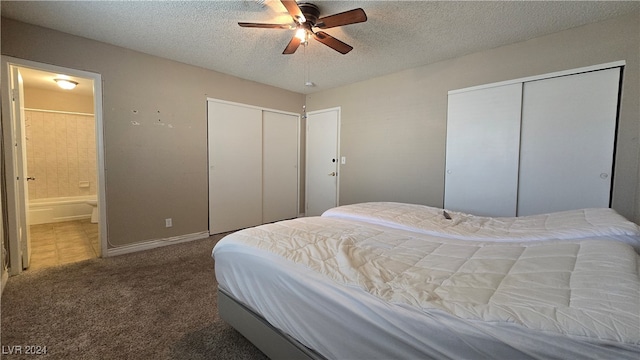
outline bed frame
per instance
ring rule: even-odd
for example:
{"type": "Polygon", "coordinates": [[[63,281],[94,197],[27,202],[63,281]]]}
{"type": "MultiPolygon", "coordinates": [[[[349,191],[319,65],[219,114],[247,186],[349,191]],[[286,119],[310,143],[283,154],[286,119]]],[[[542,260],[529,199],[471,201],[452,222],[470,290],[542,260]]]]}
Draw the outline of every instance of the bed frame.
{"type": "Polygon", "coordinates": [[[242,334],[247,339],[272,360],[283,359],[320,360],[327,360],[323,356],[303,345],[295,339],[277,329],[270,324],[262,317],[247,307],[236,300],[229,294],[218,288],[218,312],[221,318],[242,334]]]}

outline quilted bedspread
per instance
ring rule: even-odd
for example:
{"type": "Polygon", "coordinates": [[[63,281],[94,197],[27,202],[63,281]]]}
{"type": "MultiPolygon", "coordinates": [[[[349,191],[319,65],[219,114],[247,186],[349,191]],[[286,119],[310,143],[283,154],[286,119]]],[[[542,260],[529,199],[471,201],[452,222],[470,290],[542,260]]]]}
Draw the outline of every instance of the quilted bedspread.
{"type": "MultiPolygon", "coordinates": [[[[269,224],[236,232],[224,238],[221,243],[233,243],[260,249],[311,269],[339,284],[360,289],[390,303],[413,307],[425,311],[439,310],[470,321],[516,324],[544,332],[561,334],[593,341],[610,341],[640,346],[640,257],[627,244],[613,241],[587,239],[555,241],[500,242],[468,241],[440,237],[361,222],[327,217],[309,217],[269,224]]],[[[554,218],[539,218],[540,226],[554,227],[554,218]]],[[[517,231],[517,222],[511,222],[510,231],[517,231]]],[[[440,221],[431,216],[428,221],[440,221]]],[[[589,218],[588,211],[581,221],[589,218]]]]}
{"type": "Polygon", "coordinates": [[[622,237],[633,246],[640,245],[640,228],[610,208],[593,208],[519,217],[483,217],[447,210],[450,220],[445,217],[442,209],[422,205],[388,202],[372,202],[341,206],[328,210],[321,216],[358,220],[446,237],[470,240],[519,241],[553,239],[569,239],[591,237],[622,237]]]}

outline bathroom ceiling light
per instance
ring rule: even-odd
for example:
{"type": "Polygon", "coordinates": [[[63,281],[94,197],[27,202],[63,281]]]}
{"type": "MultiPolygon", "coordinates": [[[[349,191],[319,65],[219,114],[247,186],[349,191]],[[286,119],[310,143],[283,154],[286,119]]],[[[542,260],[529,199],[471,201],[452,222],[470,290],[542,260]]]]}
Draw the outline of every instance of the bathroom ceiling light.
{"type": "Polygon", "coordinates": [[[66,79],[62,79],[56,78],[54,80],[60,88],[67,90],[71,90],[75,88],[78,84],[78,82],[66,79]]]}

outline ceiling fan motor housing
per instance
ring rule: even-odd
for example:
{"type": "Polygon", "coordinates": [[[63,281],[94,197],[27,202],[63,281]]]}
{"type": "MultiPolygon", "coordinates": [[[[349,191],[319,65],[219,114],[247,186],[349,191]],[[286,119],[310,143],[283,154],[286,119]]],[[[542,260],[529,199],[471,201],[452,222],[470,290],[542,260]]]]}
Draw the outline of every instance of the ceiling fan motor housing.
{"type": "Polygon", "coordinates": [[[306,20],[306,22],[311,24],[312,26],[315,25],[318,19],[320,14],[320,10],[319,9],[315,4],[303,2],[298,4],[299,7],[306,20]]]}

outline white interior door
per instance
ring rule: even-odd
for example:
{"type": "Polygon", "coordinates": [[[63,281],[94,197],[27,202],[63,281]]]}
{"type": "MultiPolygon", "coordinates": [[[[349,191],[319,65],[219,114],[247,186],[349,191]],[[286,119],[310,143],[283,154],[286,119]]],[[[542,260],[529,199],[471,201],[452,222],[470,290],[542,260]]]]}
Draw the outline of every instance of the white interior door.
{"type": "Polygon", "coordinates": [[[16,202],[17,236],[19,240],[22,268],[25,269],[29,267],[31,254],[30,233],[28,214],[28,178],[26,140],[26,131],[24,117],[24,97],[23,80],[18,67],[11,66],[12,94],[12,117],[15,152],[13,153],[14,159],[16,179],[16,202]]]}
{"type": "Polygon", "coordinates": [[[521,155],[520,166],[520,185],[518,211],[518,216],[592,207],[609,207],[613,165],[613,159],[619,87],[620,67],[568,76],[559,77],[525,83],[523,97],[521,155]]]}
{"type": "Polygon", "coordinates": [[[338,205],[338,168],[339,146],[339,132],[340,110],[338,108],[319,111],[309,112],[307,116],[306,157],[306,216],[317,216],[329,209],[338,205]]]}
{"type": "Polygon", "coordinates": [[[506,85],[449,94],[448,101],[444,208],[484,216],[515,216],[517,203],[518,175],[518,151],[519,147],[522,83],[506,85]]]}
{"type": "Polygon", "coordinates": [[[213,101],[208,101],[209,183],[209,225],[211,234],[215,234],[258,225],[262,223],[262,113],[260,109],[213,101]]]}
{"type": "Polygon", "coordinates": [[[285,219],[290,219],[298,216],[298,184],[299,178],[298,173],[299,125],[299,116],[269,111],[263,111],[263,203],[263,223],[267,223],[285,219]]]}

